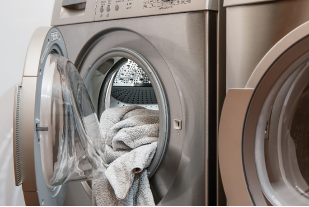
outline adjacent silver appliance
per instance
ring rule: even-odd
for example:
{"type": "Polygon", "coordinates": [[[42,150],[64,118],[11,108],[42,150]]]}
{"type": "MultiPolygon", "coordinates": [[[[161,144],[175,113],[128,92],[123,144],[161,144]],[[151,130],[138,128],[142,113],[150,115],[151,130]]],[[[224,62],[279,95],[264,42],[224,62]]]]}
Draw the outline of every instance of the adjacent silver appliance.
{"type": "Polygon", "coordinates": [[[225,0],[227,19],[227,94],[221,115],[219,134],[219,157],[222,180],[229,205],[309,205],[309,170],[308,104],[308,83],[309,37],[309,16],[307,10],[309,2],[305,0],[284,0],[280,1],[258,0],[225,0]]]}
{"type": "MultiPolygon", "coordinates": [[[[54,114],[56,109],[50,109],[50,117],[56,117],[52,128],[41,121],[42,99],[42,87],[49,78],[45,73],[45,66],[54,62],[50,60],[51,54],[57,54],[70,60],[79,71],[98,117],[107,108],[134,104],[160,111],[160,133],[157,152],[149,168],[149,178],[156,205],[216,205],[217,181],[216,127],[218,112],[217,106],[219,79],[223,76],[217,71],[218,17],[218,0],[108,0],[55,0],[52,27],[38,28],[34,33],[30,42],[26,57],[22,82],[16,89],[14,120],[14,140],[16,185],[22,185],[26,205],[91,205],[91,181],[82,176],[83,180],[70,181],[66,184],[55,187],[48,186],[46,181],[56,160],[55,156],[59,143],[51,142],[43,148],[44,138],[43,133],[52,130],[58,135],[62,122],[56,122],[59,118],[54,114]],[[45,154],[42,149],[46,150],[49,154],[45,154]]],[[[57,83],[61,81],[57,75],[57,83]]],[[[50,79],[56,80],[51,74],[50,79]]]]}

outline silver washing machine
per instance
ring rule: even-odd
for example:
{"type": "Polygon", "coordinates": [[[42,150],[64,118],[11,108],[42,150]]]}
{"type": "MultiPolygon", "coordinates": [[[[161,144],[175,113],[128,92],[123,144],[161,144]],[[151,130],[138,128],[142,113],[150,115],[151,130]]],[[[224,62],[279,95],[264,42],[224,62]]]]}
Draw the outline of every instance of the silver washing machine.
{"type": "MultiPolygon", "coordinates": [[[[111,0],[107,1],[85,0],[56,0],[52,20],[52,27],[37,28],[30,41],[25,62],[22,83],[16,87],[14,119],[14,148],[16,185],[22,185],[26,205],[91,205],[91,180],[79,179],[53,188],[47,185],[45,181],[54,167],[58,147],[61,143],[53,142],[48,145],[44,139],[43,133],[58,133],[62,126],[62,118],[54,115],[59,108],[48,108],[44,101],[46,80],[55,80],[55,76],[47,73],[46,65],[51,65],[51,57],[55,54],[69,59],[78,70],[88,92],[98,118],[106,108],[131,105],[140,105],[153,110],[159,110],[160,118],[160,132],[157,151],[148,171],[152,192],[157,205],[216,205],[217,182],[216,139],[217,107],[217,48],[218,0],[142,0],[138,1],[128,0],[111,0]],[[42,117],[42,111],[55,118],[46,125],[42,117]]],[[[57,67],[62,67],[60,63],[57,67]]]]}
{"type": "Polygon", "coordinates": [[[309,154],[308,111],[309,41],[309,0],[225,0],[227,19],[227,94],[221,115],[219,134],[219,157],[222,179],[228,203],[232,205],[254,205],[263,206],[268,205],[309,206],[309,154]]]}

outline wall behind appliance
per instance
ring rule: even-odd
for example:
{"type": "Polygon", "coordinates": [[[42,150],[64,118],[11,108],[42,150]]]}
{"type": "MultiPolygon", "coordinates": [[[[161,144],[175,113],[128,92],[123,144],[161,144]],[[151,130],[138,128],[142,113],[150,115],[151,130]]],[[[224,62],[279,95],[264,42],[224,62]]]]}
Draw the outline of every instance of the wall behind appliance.
{"type": "Polygon", "coordinates": [[[32,34],[37,27],[42,26],[50,26],[51,18],[53,8],[54,0],[0,0],[1,5],[0,8],[0,69],[1,73],[0,78],[0,153],[0,159],[1,163],[0,168],[0,205],[25,205],[21,186],[17,187],[15,186],[13,161],[13,144],[12,140],[13,124],[13,108],[14,86],[21,83],[24,61],[28,45],[32,34]]]}

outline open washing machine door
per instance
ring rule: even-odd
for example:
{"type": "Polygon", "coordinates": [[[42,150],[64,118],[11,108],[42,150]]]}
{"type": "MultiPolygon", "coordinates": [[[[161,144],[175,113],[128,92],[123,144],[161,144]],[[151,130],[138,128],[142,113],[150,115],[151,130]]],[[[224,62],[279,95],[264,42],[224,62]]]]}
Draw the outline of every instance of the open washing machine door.
{"type": "Polygon", "coordinates": [[[41,159],[44,177],[46,185],[51,189],[55,190],[69,181],[84,180],[90,180],[98,177],[102,174],[105,163],[101,158],[104,148],[99,147],[103,141],[98,119],[84,83],[78,71],[73,64],[67,59],[57,54],[51,53],[47,58],[44,69],[41,90],[40,118],[35,129],[39,132],[39,142],[41,153],[41,159]]]}
{"type": "Polygon", "coordinates": [[[307,22],[295,29],[278,42],[264,57],[253,72],[245,88],[230,89],[225,100],[220,123],[219,136],[219,157],[222,180],[229,205],[309,205],[309,127],[308,123],[309,49],[309,23],[307,22]]]}
{"type": "MultiPolygon", "coordinates": [[[[68,56],[67,55],[65,44],[60,31],[54,28],[46,27],[41,27],[35,31],[30,41],[25,61],[23,76],[21,85],[16,87],[15,95],[14,120],[13,126],[14,134],[14,157],[15,177],[16,185],[21,185],[24,193],[24,198],[26,205],[61,205],[64,201],[67,188],[65,184],[60,186],[54,187],[47,185],[45,181],[51,173],[48,168],[44,168],[45,176],[43,172],[43,164],[41,155],[49,157],[45,162],[48,163],[54,159],[52,151],[46,151],[42,153],[40,146],[41,137],[40,132],[47,133],[49,128],[41,126],[40,120],[41,102],[41,93],[44,70],[47,59],[51,60],[49,54],[55,53],[64,58],[68,56]]],[[[41,142],[45,144],[56,144],[52,142],[50,142],[41,142]]],[[[51,80],[54,78],[51,75],[51,80]]]]}
{"type": "Polygon", "coordinates": [[[24,71],[22,84],[16,88],[15,111],[14,116],[15,128],[14,139],[15,173],[16,185],[23,185],[24,196],[26,205],[62,205],[65,199],[68,181],[89,180],[98,177],[104,166],[104,160],[100,159],[101,150],[95,147],[100,140],[99,122],[86,88],[78,71],[73,64],[66,58],[67,54],[61,33],[56,28],[40,28],[35,31],[29,46],[24,71]],[[40,56],[36,53],[43,51],[40,56]]]}

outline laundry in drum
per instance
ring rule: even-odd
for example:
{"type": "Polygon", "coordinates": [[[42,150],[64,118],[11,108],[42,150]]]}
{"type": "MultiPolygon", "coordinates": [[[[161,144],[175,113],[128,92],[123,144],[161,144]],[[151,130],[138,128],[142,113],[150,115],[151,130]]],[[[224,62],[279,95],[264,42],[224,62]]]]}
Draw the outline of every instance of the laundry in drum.
{"type": "MultiPolygon", "coordinates": [[[[154,92],[148,77],[142,69],[131,60],[122,58],[117,67],[105,84],[111,86],[108,93],[110,103],[104,105],[101,113],[98,106],[94,107],[92,100],[94,85],[87,88],[77,69],[69,60],[57,54],[50,54],[47,59],[43,75],[41,97],[40,124],[43,128],[48,126],[48,131],[40,131],[40,144],[44,177],[46,183],[51,189],[71,181],[92,181],[92,200],[95,205],[155,205],[149,183],[147,168],[150,164],[156,152],[159,133],[159,112],[154,92]]],[[[92,77],[92,83],[96,83],[92,77]]]]}

